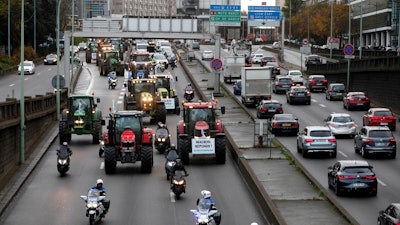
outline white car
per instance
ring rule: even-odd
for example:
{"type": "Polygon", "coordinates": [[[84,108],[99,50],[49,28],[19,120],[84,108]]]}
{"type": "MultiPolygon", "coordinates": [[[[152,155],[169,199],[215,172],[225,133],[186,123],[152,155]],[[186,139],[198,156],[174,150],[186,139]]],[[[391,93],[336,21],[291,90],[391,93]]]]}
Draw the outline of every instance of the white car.
{"type": "MultiPolygon", "coordinates": [[[[34,65],[33,61],[24,61],[24,65],[23,63],[24,69],[24,74],[34,74],[35,72],[35,63],[34,65]]],[[[21,72],[21,65],[19,65],[18,68],[18,73],[20,76],[21,72]]]]}
{"type": "Polygon", "coordinates": [[[291,78],[294,84],[297,84],[304,85],[304,81],[302,73],[300,70],[289,70],[287,74],[287,76],[291,78]]]}
{"type": "Polygon", "coordinates": [[[213,60],[214,58],[214,53],[211,51],[205,50],[202,54],[202,60],[213,60]]]}
{"type": "Polygon", "coordinates": [[[153,53],[154,60],[156,64],[167,64],[169,63],[168,60],[164,54],[160,53],[155,53],[154,55],[153,53]]]}
{"type": "Polygon", "coordinates": [[[263,54],[257,53],[252,57],[252,63],[254,64],[258,64],[256,63],[260,64],[261,63],[261,59],[265,56],[263,54]]]}
{"type": "Polygon", "coordinates": [[[345,113],[331,113],[324,121],[325,123],[330,129],[335,136],[341,135],[345,135],[351,137],[349,138],[353,138],[356,134],[356,127],[357,127],[354,121],[350,115],[345,113]]]}

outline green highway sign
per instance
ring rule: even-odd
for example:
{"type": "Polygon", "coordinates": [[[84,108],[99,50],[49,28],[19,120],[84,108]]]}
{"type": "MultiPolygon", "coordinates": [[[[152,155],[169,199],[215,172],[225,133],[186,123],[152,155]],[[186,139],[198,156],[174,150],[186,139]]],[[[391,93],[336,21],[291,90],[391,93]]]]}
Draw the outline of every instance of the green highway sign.
{"type": "Polygon", "coordinates": [[[216,26],[239,26],[240,28],[241,18],[240,5],[236,6],[237,5],[211,5],[210,8],[210,24],[216,26]]]}

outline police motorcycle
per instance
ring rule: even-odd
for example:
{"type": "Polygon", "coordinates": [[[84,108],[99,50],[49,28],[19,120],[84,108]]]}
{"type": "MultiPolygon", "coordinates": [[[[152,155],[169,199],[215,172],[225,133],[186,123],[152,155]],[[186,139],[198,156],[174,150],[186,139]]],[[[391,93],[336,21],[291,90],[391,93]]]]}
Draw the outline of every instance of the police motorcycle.
{"type": "Polygon", "coordinates": [[[154,136],[155,134],[154,142],[154,146],[158,151],[158,152],[162,154],[165,153],[166,149],[169,149],[171,146],[170,139],[171,135],[166,125],[160,122],[158,123],[158,127],[156,130],[154,136]]]}
{"type": "Polygon", "coordinates": [[[165,157],[166,157],[165,167],[166,175],[167,180],[168,180],[172,179],[175,170],[174,167],[176,164],[176,160],[177,158],[178,160],[179,156],[176,149],[175,145],[171,145],[171,147],[167,152],[165,157]]]}
{"type": "Polygon", "coordinates": [[[171,70],[174,70],[172,69],[177,68],[177,60],[175,55],[171,55],[168,60],[171,67],[171,70]]]}
{"type": "Polygon", "coordinates": [[[207,199],[201,198],[203,199],[200,199],[197,206],[197,210],[193,209],[189,210],[193,213],[195,221],[196,221],[196,225],[216,225],[220,224],[215,220],[215,218],[218,214],[218,210],[214,209],[211,204],[209,200],[207,199]]]}
{"type": "Polygon", "coordinates": [[[72,155],[72,151],[69,148],[65,142],[58,150],[57,148],[57,169],[61,176],[63,176],[66,174],[70,167],[70,156],[72,155]]]}
{"type": "Polygon", "coordinates": [[[190,85],[192,84],[188,84],[185,89],[184,98],[189,102],[193,100],[194,98],[194,90],[192,86],[190,85]]]}
{"type": "Polygon", "coordinates": [[[189,175],[184,171],[182,170],[175,170],[174,174],[171,181],[171,190],[175,195],[175,199],[178,200],[180,199],[181,194],[186,192],[186,182],[185,177],[189,175]]]}
{"type": "Polygon", "coordinates": [[[104,204],[103,206],[103,201],[106,196],[101,195],[101,191],[94,189],[90,189],[87,195],[81,195],[80,198],[84,200],[86,204],[86,215],[89,219],[89,224],[92,225],[100,221],[105,215],[107,211],[106,210],[104,204]]]}
{"type": "Polygon", "coordinates": [[[118,81],[117,76],[115,71],[111,71],[108,76],[108,88],[115,89],[116,85],[117,87],[117,83],[118,81]]]}

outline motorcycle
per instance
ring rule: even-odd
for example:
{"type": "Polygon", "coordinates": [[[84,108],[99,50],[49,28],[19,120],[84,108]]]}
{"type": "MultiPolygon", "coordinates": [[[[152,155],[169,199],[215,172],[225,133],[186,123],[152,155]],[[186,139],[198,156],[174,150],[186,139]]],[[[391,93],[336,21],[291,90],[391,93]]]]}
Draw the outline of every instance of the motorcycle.
{"type": "Polygon", "coordinates": [[[165,168],[167,180],[171,180],[174,175],[174,167],[176,164],[176,159],[180,157],[179,156],[174,146],[172,146],[170,150],[168,152],[166,156],[165,168]]]}
{"type": "Polygon", "coordinates": [[[198,202],[197,210],[193,209],[189,210],[193,213],[196,221],[196,225],[216,225],[220,224],[221,216],[217,209],[212,209],[211,206],[210,202],[205,199],[200,199],[199,204],[198,202]]]}
{"type": "Polygon", "coordinates": [[[101,196],[100,191],[94,189],[90,189],[87,195],[81,195],[80,198],[84,200],[86,204],[86,215],[89,219],[89,224],[92,225],[100,221],[105,216],[106,212],[105,206],[103,205],[103,201],[105,197],[106,196],[101,196]]]}
{"type": "Polygon", "coordinates": [[[188,175],[186,174],[185,173],[185,172],[181,170],[177,170],[173,176],[171,182],[171,189],[172,191],[175,195],[176,200],[179,200],[182,193],[185,193],[186,187],[186,180],[183,178],[188,175]]]}
{"type": "Polygon", "coordinates": [[[194,99],[194,92],[193,88],[189,87],[186,87],[185,90],[184,98],[189,102],[194,99]]]}
{"type": "Polygon", "coordinates": [[[171,67],[171,71],[172,70],[175,68],[177,68],[177,61],[175,57],[170,57],[169,59],[169,63],[171,67]]]}
{"type": "Polygon", "coordinates": [[[67,148],[62,146],[60,149],[57,149],[57,169],[61,176],[63,176],[66,174],[70,167],[70,158],[71,154],[68,150],[67,148]]]}
{"type": "Polygon", "coordinates": [[[154,145],[158,152],[163,154],[165,151],[171,147],[170,140],[171,135],[168,130],[165,126],[159,126],[156,130],[155,134],[154,145]]]}
{"type": "Polygon", "coordinates": [[[118,80],[114,71],[110,73],[112,74],[110,76],[109,74],[108,84],[109,84],[108,88],[115,89],[115,88],[117,85],[118,80]]]}

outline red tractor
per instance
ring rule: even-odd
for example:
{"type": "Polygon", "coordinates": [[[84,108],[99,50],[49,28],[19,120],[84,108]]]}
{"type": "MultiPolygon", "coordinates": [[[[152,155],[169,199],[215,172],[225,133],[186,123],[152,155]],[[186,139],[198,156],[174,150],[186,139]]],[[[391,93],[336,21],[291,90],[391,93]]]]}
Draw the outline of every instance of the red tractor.
{"type": "Polygon", "coordinates": [[[129,111],[120,111],[110,114],[110,119],[107,127],[108,131],[104,149],[105,157],[104,156],[105,170],[106,174],[112,174],[116,172],[117,161],[124,163],[134,163],[141,160],[141,173],[151,173],[153,165],[153,146],[152,148],[153,140],[152,141],[153,133],[152,129],[144,127],[142,119],[143,115],[142,111],[131,110],[129,111]]]}
{"type": "MultiPolygon", "coordinates": [[[[183,120],[179,121],[177,125],[177,146],[181,159],[184,164],[189,164],[189,153],[192,153],[193,157],[200,156],[210,156],[215,158],[218,164],[224,164],[226,160],[226,141],[222,121],[217,119],[216,110],[216,102],[189,102],[187,103],[183,103],[183,120]]],[[[225,107],[221,107],[221,113],[225,114],[225,107]]]]}

